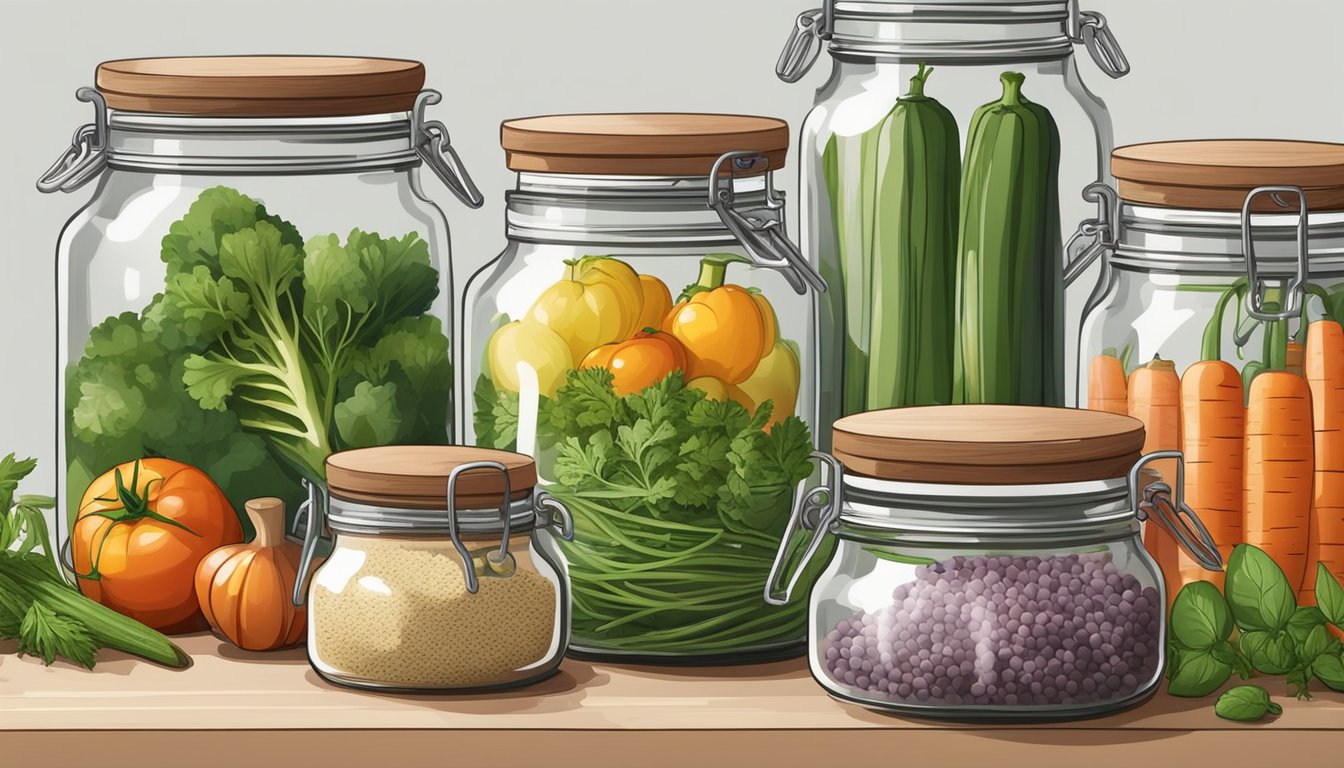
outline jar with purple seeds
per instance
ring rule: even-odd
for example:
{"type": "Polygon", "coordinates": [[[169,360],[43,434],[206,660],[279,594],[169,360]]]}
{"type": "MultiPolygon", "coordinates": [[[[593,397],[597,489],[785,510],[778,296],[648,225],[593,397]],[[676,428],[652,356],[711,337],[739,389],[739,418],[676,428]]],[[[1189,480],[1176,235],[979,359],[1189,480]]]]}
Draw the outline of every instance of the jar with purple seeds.
{"type": "MultiPolygon", "coordinates": [[[[1172,451],[1141,456],[1143,424],[1126,416],[1061,408],[961,405],[899,409],[854,415],[835,422],[832,455],[819,454],[824,482],[801,497],[764,596],[772,604],[788,596],[798,578],[785,579],[784,553],[796,528],[828,530],[838,540],[831,561],[813,586],[809,602],[809,668],[830,695],[872,708],[916,716],[967,721],[1073,719],[1100,715],[1138,704],[1157,690],[1165,660],[1165,588],[1159,569],[1140,542],[1141,524],[1158,524],[1206,568],[1221,569],[1218,550],[1193,512],[1183,502],[1180,454],[1172,451]],[[1176,459],[1177,477],[1164,479],[1146,465],[1156,458],[1176,459]]],[[[791,568],[800,573],[812,551],[791,568]]]]}

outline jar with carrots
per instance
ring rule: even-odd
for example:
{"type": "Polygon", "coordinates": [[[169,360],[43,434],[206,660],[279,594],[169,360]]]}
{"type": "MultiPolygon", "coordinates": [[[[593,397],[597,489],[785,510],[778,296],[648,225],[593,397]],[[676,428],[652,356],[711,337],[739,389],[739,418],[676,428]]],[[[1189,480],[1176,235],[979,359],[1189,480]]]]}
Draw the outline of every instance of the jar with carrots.
{"type": "Polygon", "coordinates": [[[759,598],[800,482],[809,476],[815,402],[811,376],[814,295],[826,285],[783,235],[782,200],[772,187],[771,173],[782,168],[788,145],[788,125],[765,117],[672,114],[528,117],[503,123],[502,143],[519,183],[508,195],[508,246],[500,257],[474,276],[467,288],[464,324],[469,355],[462,382],[466,442],[533,455],[546,490],[567,505],[574,517],[575,540],[561,544],[574,586],[572,652],[593,657],[641,658],[656,662],[702,662],[801,654],[805,641],[806,601],[763,609],[759,598]]]}
{"type": "MultiPolygon", "coordinates": [[[[1209,140],[1147,144],[1118,148],[1111,157],[1117,190],[1094,185],[1087,193],[1100,202],[1100,216],[1079,226],[1079,255],[1065,277],[1077,274],[1098,257],[1104,264],[1085,310],[1080,339],[1077,402],[1082,408],[1130,414],[1145,421],[1148,450],[1182,450],[1185,455],[1185,499],[1208,527],[1226,560],[1237,543],[1252,543],[1271,555],[1297,589],[1304,604],[1310,604],[1318,561],[1339,577],[1344,571],[1344,254],[1344,145],[1294,141],[1209,140]]],[[[1203,579],[1220,582],[1158,536],[1144,539],[1163,571],[1171,597],[1186,582],[1203,579]]],[[[1170,481],[1170,467],[1159,467],[1170,481]]]]}

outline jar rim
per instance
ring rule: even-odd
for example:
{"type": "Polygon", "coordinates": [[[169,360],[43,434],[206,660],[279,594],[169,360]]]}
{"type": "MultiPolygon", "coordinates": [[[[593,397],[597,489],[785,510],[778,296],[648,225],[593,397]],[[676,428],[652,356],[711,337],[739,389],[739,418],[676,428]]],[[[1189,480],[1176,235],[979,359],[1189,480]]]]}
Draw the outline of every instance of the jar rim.
{"type": "MultiPolygon", "coordinates": [[[[326,516],[332,532],[376,536],[399,536],[448,539],[451,534],[447,509],[431,509],[384,506],[343,498],[333,492],[326,516]]],[[[498,536],[504,532],[504,522],[499,507],[480,509],[456,509],[458,533],[463,536],[498,536]]],[[[511,501],[509,508],[509,528],[511,535],[527,533],[536,528],[539,516],[534,500],[528,497],[511,501]]]]}

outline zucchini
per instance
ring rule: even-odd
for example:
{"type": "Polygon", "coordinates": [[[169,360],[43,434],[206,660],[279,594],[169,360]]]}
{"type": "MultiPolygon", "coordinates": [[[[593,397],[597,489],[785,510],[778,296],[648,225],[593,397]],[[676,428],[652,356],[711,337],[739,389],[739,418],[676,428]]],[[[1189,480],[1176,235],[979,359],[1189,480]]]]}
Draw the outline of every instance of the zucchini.
{"type": "Polygon", "coordinates": [[[956,344],[953,389],[953,402],[1063,405],[1064,382],[1062,243],[1059,228],[1058,175],[1060,141],[1057,127],[1048,110],[1022,95],[1023,74],[1009,71],[1001,75],[1003,97],[978,108],[970,123],[963,174],[959,232],[956,344]]]}
{"type": "Polygon", "coordinates": [[[872,316],[867,369],[866,410],[950,402],[953,369],[955,264],[960,182],[960,138],[955,119],[946,107],[924,94],[925,81],[933,70],[922,65],[910,81],[910,91],[898,101],[879,129],[877,156],[879,210],[876,214],[871,256],[872,316]]]}

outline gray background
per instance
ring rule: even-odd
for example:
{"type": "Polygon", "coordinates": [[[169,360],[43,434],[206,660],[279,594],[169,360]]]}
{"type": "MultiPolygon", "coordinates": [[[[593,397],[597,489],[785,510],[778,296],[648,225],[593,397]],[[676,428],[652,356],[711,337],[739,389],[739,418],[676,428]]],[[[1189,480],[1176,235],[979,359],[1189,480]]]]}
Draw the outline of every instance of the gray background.
{"type": "MultiPolygon", "coordinates": [[[[250,53],[368,54],[421,59],[428,67],[428,84],[447,96],[432,116],[443,121],[489,202],[479,212],[461,208],[437,182],[427,182],[450,216],[456,286],[502,247],[502,193],[512,182],[498,145],[498,124],[506,117],[572,111],[718,111],[775,115],[799,126],[828,70],[825,57],[803,82],[789,86],[775,79],[772,66],[797,12],[816,4],[807,0],[481,0],[470,2],[231,0],[227,3],[145,0],[92,3],[0,0],[0,81],[6,106],[0,119],[0,220],[3,224],[0,253],[0,453],[14,450],[42,461],[28,491],[51,493],[55,480],[54,244],[62,224],[87,198],[92,186],[71,195],[41,196],[32,182],[66,146],[74,129],[91,117],[87,106],[72,99],[75,88],[92,84],[94,66],[104,59],[185,54],[250,53]]],[[[1121,81],[1107,79],[1082,52],[1081,76],[1111,109],[1118,144],[1169,138],[1270,136],[1344,141],[1343,55],[1344,3],[1327,0],[1083,0],[1083,7],[1105,13],[1132,62],[1133,72],[1121,81]]],[[[791,196],[797,183],[792,167],[780,181],[791,196]]]]}

